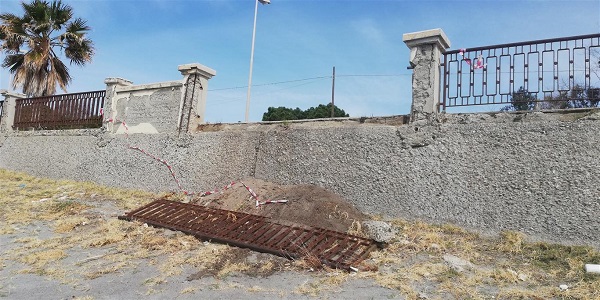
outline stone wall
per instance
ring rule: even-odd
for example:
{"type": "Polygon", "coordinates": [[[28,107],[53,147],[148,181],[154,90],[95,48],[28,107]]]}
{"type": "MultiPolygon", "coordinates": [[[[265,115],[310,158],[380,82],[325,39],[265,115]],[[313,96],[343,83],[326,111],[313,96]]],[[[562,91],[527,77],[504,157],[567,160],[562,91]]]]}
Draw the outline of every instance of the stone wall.
{"type": "Polygon", "coordinates": [[[562,114],[533,113],[525,114],[502,114],[443,115],[439,123],[427,125],[389,125],[349,120],[324,122],[279,124],[224,124],[220,131],[185,134],[133,134],[128,137],[108,134],[99,130],[78,131],[13,133],[0,136],[0,168],[23,171],[39,176],[93,181],[112,186],[160,191],[178,191],[177,186],[165,166],[139,152],[125,148],[125,144],[137,145],[171,163],[185,189],[203,191],[224,185],[230,181],[251,176],[284,184],[312,183],[330,189],[368,213],[442,223],[448,222],[487,233],[497,233],[501,230],[520,230],[532,237],[552,241],[600,246],[597,235],[600,230],[600,151],[597,146],[600,142],[600,116],[596,111],[562,114]]]}

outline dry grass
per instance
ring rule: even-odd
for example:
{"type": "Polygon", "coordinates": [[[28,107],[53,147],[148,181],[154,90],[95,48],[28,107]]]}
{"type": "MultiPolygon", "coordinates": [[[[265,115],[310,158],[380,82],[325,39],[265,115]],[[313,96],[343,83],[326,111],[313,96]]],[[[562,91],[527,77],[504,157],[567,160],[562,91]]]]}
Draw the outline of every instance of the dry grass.
{"type": "Polygon", "coordinates": [[[357,236],[362,237],[368,238],[366,234],[364,232],[362,228],[361,222],[354,220],[350,226],[347,232],[349,234],[357,236]]]}
{"type": "Polygon", "coordinates": [[[65,233],[70,232],[79,226],[84,226],[88,224],[89,223],[89,219],[85,217],[77,216],[73,216],[75,217],[71,217],[57,220],[54,225],[55,225],[55,227],[54,231],[57,233],[65,233]]]}
{"type": "Polygon", "coordinates": [[[21,257],[20,257],[19,261],[26,264],[36,267],[43,267],[47,265],[52,262],[62,259],[66,257],[65,251],[61,250],[43,250],[45,251],[34,252],[21,257]]]}
{"type": "MultiPolygon", "coordinates": [[[[182,276],[186,265],[221,280],[235,273],[253,272],[267,275],[269,270],[288,268],[314,271],[315,278],[295,287],[286,287],[280,294],[291,292],[309,296],[317,296],[324,291],[333,291],[354,278],[373,279],[378,285],[395,290],[409,300],[418,298],[421,287],[426,286],[434,292],[429,298],[480,299],[600,299],[600,276],[585,273],[583,266],[587,263],[600,264],[600,252],[589,247],[556,245],[544,243],[530,243],[522,233],[507,231],[495,239],[483,237],[453,225],[433,225],[416,221],[395,220],[391,223],[399,233],[395,239],[383,249],[374,252],[360,269],[365,270],[353,275],[324,267],[316,257],[308,254],[286,267],[276,261],[266,261],[254,266],[231,254],[234,248],[219,244],[203,243],[190,236],[147,226],[141,223],[116,220],[116,215],[148,203],[156,198],[165,196],[175,200],[183,200],[184,196],[176,194],[158,195],[145,192],[109,188],[87,183],[42,179],[0,169],[0,235],[15,235],[26,236],[15,240],[10,249],[0,249],[0,269],[8,260],[17,261],[26,265],[20,272],[36,274],[75,285],[81,280],[92,279],[133,269],[142,264],[155,266],[157,273],[151,274],[145,283],[150,294],[155,293],[175,276],[182,276]],[[475,265],[474,269],[460,273],[450,268],[443,258],[444,254],[451,254],[469,261],[475,265]],[[84,250],[91,253],[87,258],[69,260],[70,253],[84,250]],[[570,287],[563,292],[557,287],[564,283],[570,287]]],[[[360,223],[354,222],[349,232],[361,235],[360,223]]],[[[335,209],[330,218],[344,219],[347,215],[335,209]]],[[[248,292],[266,292],[259,285],[247,288],[248,292]]],[[[182,294],[196,292],[194,287],[183,289],[182,294]]],[[[226,285],[215,284],[214,289],[226,289],[226,285]]],[[[279,291],[267,291],[275,295],[279,291]]]]}
{"type": "Polygon", "coordinates": [[[180,294],[190,294],[194,293],[199,289],[196,287],[187,287],[180,291],[180,294]]]}
{"type": "Polygon", "coordinates": [[[123,269],[132,265],[131,263],[127,262],[118,262],[118,263],[107,265],[109,266],[102,266],[99,268],[84,274],[85,278],[90,279],[95,279],[107,274],[117,273],[119,270],[123,270],[123,269]]]}
{"type": "Polygon", "coordinates": [[[399,231],[398,241],[394,241],[384,249],[371,255],[371,264],[379,265],[379,272],[364,272],[359,276],[376,280],[380,285],[397,290],[410,299],[419,297],[413,286],[429,285],[434,287],[440,297],[452,297],[456,299],[484,299],[493,296],[498,299],[600,299],[600,276],[584,273],[584,263],[600,263],[600,253],[591,247],[558,245],[545,243],[527,243],[525,234],[510,231],[504,232],[496,239],[482,237],[452,225],[432,225],[421,222],[410,222],[396,219],[393,224],[399,231]],[[475,265],[475,270],[459,273],[449,268],[442,258],[444,254],[450,254],[467,259],[475,265]],[[560,284],[567,284],[570,288],[563,292],[558,288],[560,284]]]}
{"type": "Polygon", "coordinates": [[[500,234],[500,242],[497,247],[498,251],[506,252],[514,254],[522,253],[525,240],[525,236],[522,232],[509,231],[505,231],[500,234]]]}
{"type": "MultiPolygon", "coordinates": [[[[0,169],[0,220],[2,224],[0,234],[4,235],[31,232],[28,237],[17,239],[17,245],[9,252],[0,253],[3,258],[15,260],[28,265],[20,272],[40,274],[63,281],[71,279],[67,277],[95,278],[108,274],[117,273],[123,269],[135,267],[134,261],[169,253],[175,257],[178,252],[197,249],[203,245],[192,237],[181,234],[171,238],[165,238],[162,230],[145,226],[139,223],[126,222],[118,220],[114,217],[107,218],[97,212],[107,206],[112,206],[114,210],[123,212],[147,203],[158,197],[166,197],[179,200],[180,195],[158,195],[142,191],[126,190],[104,187],[89,183],[50,180],[37,178],[21,173],[0,169]],[[68,256],[68,251],[87,248],[106,249],[107,254],[75,263],[67,269],[73,267],[75,272],[57,272],[60,268],[62,259],[68,256]],[[41,231],[35,227],[49,228],[50,232],[41,231]]],[[[179,273],[164,266],[160,268],[169,276],[179,273]]]]}
{"type": "Polygon", "coordinates": [[[293,293],[300,294],[313,297],[317,297],[322,292],[331,290],[334,288],[331,286],[323,285],[318,281],[309,281],[307,280],[302,284],[296,287],[296,288],[293,292],[293,293]]]}
{"type": "Polygon", "coordinates": [[[236,262],[230,262],[226,264],[225,264],[223,268],[217,272],[217,273],[216,277],[221,279],[226,277],[234,273],[238,273],[243,272],[249,270],[250,266],[248,264],[236,262]]]}

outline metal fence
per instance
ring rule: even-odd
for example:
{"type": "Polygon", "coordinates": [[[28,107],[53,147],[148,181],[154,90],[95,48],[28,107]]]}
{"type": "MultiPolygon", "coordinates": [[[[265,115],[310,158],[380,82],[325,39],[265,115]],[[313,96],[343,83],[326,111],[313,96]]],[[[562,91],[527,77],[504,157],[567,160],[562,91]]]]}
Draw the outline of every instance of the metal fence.
{"type": "Polygon", "coordinates": [[[591,34],[578,36],[497,45],[448,51],[443,55],[443,96],[441,106],[444,111],[448,107],[501,104],[518,107],[520,101],[523,108],[531,109],[534,107],[543,108],[589,107],[598,105],[600,101],[600,34],[591,34]]]}
{"type": "Polygon", "coordinates": [[[104,104],[105,94],[105,90],[88,92],[58,95],[44,97],[17,99],[15,110],[14,128],[23,130],[32,129],[63,129],[92,128],[101,127],[102,123],[102,109],[104,104]]]}

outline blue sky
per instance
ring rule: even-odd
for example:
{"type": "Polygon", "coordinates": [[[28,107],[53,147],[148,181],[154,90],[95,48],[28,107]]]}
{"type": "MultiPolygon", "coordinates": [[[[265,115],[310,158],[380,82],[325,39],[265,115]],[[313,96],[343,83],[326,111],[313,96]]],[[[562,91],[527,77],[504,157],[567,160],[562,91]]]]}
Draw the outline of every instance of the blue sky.
{"type": "MultiPolygon", "coordinates": [[[[407,70],[409,53],[401,37],[406,33],[442,27],[454,49],[594,33],[600,32],[600,0],[463,1],[365,0],[271,0],[272,4],[260,7],[258,11],[250,121],[259,121],[269,106],[299,107],[304,109],[331,101],[332,67],[336,66],[335,103],[353,117],[406,114],[411,109],[411,71],[407,70]]],[[[107,77],[121,77],[139,84],[182,79],[177,65],[197,62],[216,70],[218,74],[209,81],[206,120],[211,123],[244,121],[254,10],[254,0],[63,0],[74,8],[75,16],[84,18],[92,28],[90,37],[95,43],[96,53],[91,64],[84,67],[71,66],[72,81],[68,92],[79,92],[105,89],[103,80],[107,77]]],[[[21,13],[20,1],[0,0],[0,12],[21,13]]],[[[0,72],[0,89],[10,89],[10,74],[4,68],[0,72]]]]}

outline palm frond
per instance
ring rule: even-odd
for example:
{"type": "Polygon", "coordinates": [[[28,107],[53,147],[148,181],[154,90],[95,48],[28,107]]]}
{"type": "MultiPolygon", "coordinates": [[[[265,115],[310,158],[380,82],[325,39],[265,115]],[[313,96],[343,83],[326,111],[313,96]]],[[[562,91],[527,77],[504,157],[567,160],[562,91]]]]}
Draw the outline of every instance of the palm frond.
{"type": "Polygon", "coordinates": [[[22,67],[24,62],[24,54],[10,54],[5,57],[3,61],[2,66],[4,68],[8,68],[10,73],[16,73],[18,69],[22,67]]]}
{"type": "Polygon", "coordinates": [[[54,57],[51,61],[52,68],[52,72],[54,79],[54,81],[58,83],[61,89],[66,92],[66,88],[67,86],[71,81],[72,80],[67,67],[61,60],[56,57],[54,57]]]}
{"type": "Polygon", "coordinates": [[[50,17],[53,21],[53,30],[60,30],[64,24],[68,22],[72,18],[73,14],[71,6],[62,4],[60,0],[56,1],[53,1],[49,10],[50,14],[50,17]]]}
{"type": "Polygon", "coordinates": [[[15,19],[19,19],[19,17],[11,13],[1,13],[0,16],[0,20],[4,22],[5,23],[10,23],[15,19]]]}
{"type": "Polygon", "coordinates": [[[85,24],[87,22],[80,18],[78,18],[68,24],[64,33],[56,37],[55,40],[58,40],[58,44],[62,47],[66,47],[64,45],[65,43],[72,44],[80,43],[83,41],[86,34],[91,28],[85,24]]]}
{"type": "Polygon", "coordinates": [[[19,52],[20,48],[24,41],[24,38],[20,35],[16,34],[10,30],[10,27],[4,24],[0,24],[0,51],[4,51],[8,54],[15,54],[19,52]]]}
{"type": "Polygon", "coordinates": [[[80,35],[82,35],[88,32],[88,31],[92,29],[88,26],[86,21],[80,18],[77,18],[71,22],[67,25],[66,32],[75,34],[80,35]]]}
{"type": "Polygon", "coordinates": [[[82,66],[83,65],[88,62],[90,62],[94,52],[93,44],[91,40],[87,39],[82,39],[78,41],[67,39],[67,46],[65,49],[65,56],[70,59],[70,63],[82,66]]]}
{"type": "Polygon", "coordinates": [[[2,21],[2,25],[5,26],[5,31],[13,34],[22,35],[26,35],[25,27],[24,25],[29,22],[29,21],[12,14],[8,13],[4,13],[6,14],[0,14],[0,20],[2,21]]]}
{"type": "Polygon", "coordinates": [[[34,94],[27,93],[26,90],[28,86],[27,69],[24,65],[24,62],[20,62],[22,67],[17,68],[12,72],[10,72],[14,74],[12,84],[12,88],[15,89],[22,87],[23,93],[24,93],[29,96],[31,96],[34,94]]]}
{"type": "Polygon", "coordinates": [[[31,4],[23,3],[22,5],[25,11],[24,20],[28,21],[26,28],[36,34],[39,34],[51,30],[52,26],[52,21],[50,15],[48,11],[49,7],[49,3],[47,1],[35,0],[30,3],[31,4]]]}

